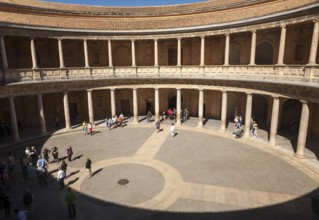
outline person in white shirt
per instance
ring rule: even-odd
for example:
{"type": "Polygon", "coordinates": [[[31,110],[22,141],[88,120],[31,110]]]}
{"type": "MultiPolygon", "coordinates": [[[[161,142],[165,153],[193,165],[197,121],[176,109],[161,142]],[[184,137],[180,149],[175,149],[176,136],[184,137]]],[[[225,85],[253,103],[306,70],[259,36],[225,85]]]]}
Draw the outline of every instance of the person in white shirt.
{"type": "Polygon", "coordinates": [[[176,133],[176,130],[173,122],[170,128],[170,133],[172,137],[175,137],[176,133]]]}
{"type": "Polygon", "coordinates": [[[65,173],[60,167],[59,170],[57,174],[57,179],[60,185],[60,189],[63,189],[65,186],[64,181],[65,177],[65,173]]]}

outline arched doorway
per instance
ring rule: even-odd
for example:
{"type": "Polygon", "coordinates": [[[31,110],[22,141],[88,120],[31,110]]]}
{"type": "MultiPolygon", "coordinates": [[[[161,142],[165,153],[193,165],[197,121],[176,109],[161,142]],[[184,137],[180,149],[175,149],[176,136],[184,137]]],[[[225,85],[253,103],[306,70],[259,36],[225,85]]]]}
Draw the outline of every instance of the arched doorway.
{"type": "Polygon", "coordinates": [[[120,46],[116,48],[115,49],[113,52],[113,60],[114,66],[131,66],[132,61],[130,48],[129,48],[125,46],[120,46]]]}
{"type": "Polygon", "coordinates": [[[281,129],[291,133],[292,134],[297,134],[298,132],[300,121],[301,112],[302,108],[302,105],[299,100],[289,99],[285,101],[283,105],[283,112],[281,120],[281,129]]]}
{"type": "Polygon", "coordinates": [[[266,41],[262,41],[264,42],[259,43],[256,48],[256,64],[261,65],[270,65],[274,64],[274,58],[273,60],[274,50],[272,44],[266,41]]]}
{"type": "Polygon", "coordinates": [[[231,42],[230,46],[229,59],[229,64],[234,65],[240,65],[241,51],[241,46],[236,42],[231,42]]]}
{"type": "Polygon", "coordinates": [[[263,95],[254,95],[253,97],[252,114],[252,118],[257,122],[259,127],[265,129],[267,126],[267,122],[268,106],[268,102],[267,98],[263,95]]]}

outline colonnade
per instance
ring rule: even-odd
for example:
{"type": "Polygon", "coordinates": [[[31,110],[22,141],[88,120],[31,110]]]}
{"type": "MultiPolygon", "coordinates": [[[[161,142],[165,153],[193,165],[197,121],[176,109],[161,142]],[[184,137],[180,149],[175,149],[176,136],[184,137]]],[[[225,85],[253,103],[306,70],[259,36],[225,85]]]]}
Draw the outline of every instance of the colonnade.
{"type": "MultiPolygon", "coordinates": [[[[305,149],[309,119],[309,107],[307,102],[302,100],[302,109],[298,139],[296,155],[299,156],[303,156],[305,149]]],[[[279,96],[272,96],[273,101],[269,136],[269,146],[275,146],[278,126],[280,100],[279,96]]],[[[250,121],[252,116],[253,94],[248,92],[246,94],[245,129],[244,132],[244,137],[247,138],[251,135],[250,128],[250,121]]],[[[13,136],[14,141],[19,141],[20,139],[17,122],[14,99],[13,95],[8,97],[9,103],[10,117],[13,136]]],[[[227,90],[222,90],[220,129],[220,131],[226,131],[227,95],[227,90]]],[[[72,129],[70,115],[69,104],[68,91],[64,91],[63,100],[65,123],[65,129],[68,130],[72,129]]],[[[41,134],[43,135],[47,134],[44,110],[43,111],[42,94],[37,94],[38,109],[41,129],[41,134]]],[[[204,89],[198,88],[199,99],[198,100],[198,126],[196,127],[203,128],[203,123],[204,89]]],[[[138,115],[138,90],[143,88],[134,87],[132,88],[133,98],[133,124],[139,124],[138,115]]],[[[176,123],[181,124],[181,98],[182,88],[176,88],[176,123]]],[[[89,122],[94,123],[94,113],[93,106],[92,89],[87,90],[89,122]]],[[[154,88],[155,112],[155,120],[160,119],[159,104],[159,100],[160,88],[154,88]]],[[[111,108],[111,114],[116,115],[117,114],[116,110],[115,95],[116,88],[110,88],[111,108]]]]}
{"type": "MultiPolygon", "coordinates": [[[[316,59],[318,46],[319,28],[318,20],[315,20],[314,23],[313,33],[309,58],[308,65],[316,65],[316,59]]],[[[284,65],[284,59],[286,36],[286,25],[282,23],[281,27],[279,47],[277,65],[284,65]]],[[[249,65],[255,65],[256,43],[257,35],[259,30],[253,29],[251,32],[251,43],[250,60],[249,65]]],[[[4,35],[0,35],[0,48],[2,60],[3,67],[4,71],[8,69],[8,64],[5,45],[4,40],[4,35]]],[[[225,49],[224,64],[225,66],[229,65],[231,32],[225,33],[225,49]]],[[[31,37],[30,41],[32,64],[33,70],[38,68],[37,60],[37,56],[35,46],[35,39],[31,37]]],[[[206,36],[200,36],[201,41],[200,46],[200,61],[199,66],[205,66],[205,37],[210,36],[208,35],[206,36]]],[[[60,68],[65,68],[63,54],[63,45],[62,43],[63,39],[59,38],[57,40],[58,45],[58,49],[60,68]]],[[[177,66],[182,66],[182,46],[181,42],[182,38],[178,36],[177,41],[177,66]]],[[[87,39],[83,39],[84,56],[85,64],[85,68],[90,68],[89,61],[87,39]]],[[[108,46],[108,59],[109,67],[113,67],[112,50],[112,40],[108,38],[107,42],[108,46]]],[[[136,39],[130,39],[131,43],[131,47],[132,67],[136,67],[136,62],[135,43],[136,39]]],[[[156,67],[159,65],[158,60],[158,38],[154,38],[154,66],[156,67]]]]}

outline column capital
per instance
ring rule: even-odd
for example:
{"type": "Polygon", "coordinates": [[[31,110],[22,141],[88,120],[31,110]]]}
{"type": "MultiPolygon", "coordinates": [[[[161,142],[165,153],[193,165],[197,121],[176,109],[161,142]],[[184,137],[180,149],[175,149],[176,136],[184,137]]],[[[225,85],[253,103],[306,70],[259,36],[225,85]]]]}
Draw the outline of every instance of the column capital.
{"type": "Polygon", "coordinates": [[[198,88],[199,91],[204,91],[204,89],[202,88],[198,88]]]}
{"type": "Polygon", "coordinates": [[[304,104],[308,104],[308,101],[304,100],[300,100],[301,103],[304,104]]]}
{"type": "Polygon", "coordinates": [[[132,90],[137,90],[139,88],[137,87],[132,87],[132,90]]]}
{"type": "Polygon", "coordinates": [[[230,32],[226,32],[225,34],[226,38],[228,36],[230,36],[230,32]]]}
{"type": "Polygon", "coordinates": [[[110,91],[115,91],[117,89],[113,87],[108,89],[110,89],[110,91]]]}
{"type": "Polygon", "coordinates": [[[229,91],[227,90],[221,90],[222,93],[227,93],[229,91]]]}
{"type": "Polygon", "coordinates": [[[92,90],[94,89],[88,89],[85,91],[90,92],[94,91],[92,90]]]}
{"type": "Polygon", "coordinates": [[[68,90],[63,90],[64,95],[65,94],[68,94],[68,90]]]}
{"type": "Polygon", "coordinates": [[[281,96],[275,95],[270,96],[274,99],[279,99],[280,97],[281,96]]]}
{"type": "Polygon", "coordinates": [[[318,19],[314,19],[313,21],[314,23],[318,23],[319,21],[319,17],[318,19]]]}
{"type": "Polygon", "coordinates": [[[280,25],[281,29],[285,29],[286,28],[286,24],[285,23],[281,23],[280,25]]]}
{"type": "Polygon", "coordinates": [[[82,40],[85,42],[87,42],[87,39],[85,38],[82,40]]]}
{"type": "Polygon", "coordinates": [[[252,29],[251,32],[252,33],[257,33],[257,30],[256,29],[252,29]]]}
{"type": "Polygon", "coordinates": [[[156,41],[160,40],[157,38],[152,39],[155,41],[156,41]]]}
{"type": "Polygon", "coordinates": [[[205,39],[206,36],[203,35],[199,37],[202,39],[205,39]]]}
{"type": "Polygon", "coordinates": [[[181,37],[177,37],[177,41],[178,39],[179,41],[183,38],[181,37]]]}
{"type": "Polygon", "coordinates": [[[131,42],[135,42],[135,39],[131,39],[131,42]]]}
{"type": "Polygon", "coordinates": [[[16,97],[14,96],[10,95],[12,96],[8,96],[8,99],[14,99],[16,97]]]}
{"type": "Polygon", "coordinates": [[[254,93],[250,92],[246,92],[246,95],[252,95],[254,93]]]}

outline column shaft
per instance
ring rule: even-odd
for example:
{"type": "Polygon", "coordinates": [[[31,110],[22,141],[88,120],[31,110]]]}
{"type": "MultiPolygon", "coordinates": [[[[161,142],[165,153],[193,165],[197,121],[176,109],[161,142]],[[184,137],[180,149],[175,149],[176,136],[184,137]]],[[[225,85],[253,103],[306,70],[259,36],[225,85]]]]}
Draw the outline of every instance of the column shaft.
{"type": "Polygon", "coordinates": [[[108,53],[109,63],[109,67],[113,67],[112,54],[112,49],[111,40],[108,40],[108,53]]]}
{"type": "Polygon", "coordinates": [[[64,68],[64,63],[63,52],[62,43],[62,39],[58,39],[58,46],[59,56],[60,68],[64,68]]]}
{"type": "Polygon", "coordinates": [[[203,35],[201,38],[201,44],[200,59],[200,66],[204,66],[205,64],[205,38],[203,35]]]}
{"type": "Polygon", "coordinates": [[[280,43],[279,47],[278,60],[277,65],[284,65],[284,61],[283,63],[284,57],[285,44],[286,38],[286,26],[284,25],[282,26],[281,27],[280,43]]]}
{"type": "Polygon", "coordinates": [[[309,60],[308,65],[314,65],[316,64],[316,60],[318,45],[319,28],[319,22],[317,19],[314,23],[313,33],[312,38],[311,48],[309,60]]]}
{"type": "Polygon", "coordinates": [[[159,64],[158,63],[158,39],[154,39],[154,65],[156,68],[159,64]]]}
{"type": "Polygon", "coordinates": [[[4,36],[1,36],[0,39],[0,43],[1,53],[3,68],[5,72],[8,68],[8,63],[7,59],[6,50],[4,39],[4,36]]]}
{"type": "Polygon", "coordinates": [[[87,68],[90,67],[89,64],[88,52],[87,41],[86,39],[83,40],[84,50],[85,63],[85,67],[87,68]]]}
{"type": "Polygon", "coordinates": [[[88,105],[89,121],[91,123],[94,125],[95,124],[94,121],[94,112],[93,101],[92,94],[92,90],[87,90],[88,105]]]}
{"type": "Polygon", "coordinates": [[[64,108],[65,121],[65,125],[67,130],[71,129],[70,113],[69,108],[68,93],[69,92],[64,92],[63,102],[64,108]]]}
{"type": "Polygon", "coordinates": [[[111,89],[110,91],[111,101],[111,112],[112,116],[115,116],[116,115],[116,111],[115,98],[115,89],[111,89]]]}
{"type": "Polygon", "coordinates": [[[224,36],[226,36],[225,43],[225,58],[224,65],[229,65],[229,55],[230,41],[230,37],[229,33],[224,36]]]}
{"type": "Polygon", "coordinates": [[[252,110],[252,94],[247,94],[246,108],[245,119],[245,131],[244,135],[245,137],[249,137],[250,131],[250,125],[252,110]]]}
{"type": "Polygon", "coordinates": [[[306,145],[307,134],[309,118],[309,107],[307,103],[308,102],[302,101],[302,109],[300,121],[299,131],[298,138],[296,155],[299,156],[304,156],[304,153],[306,145]]]}
{"type": "Polygon", "coordinates": [[[177,66],[181,66],[181,38],[177,38],[177,44],[178,42],[177,49],[177,66]]]}
{"type": "Polygon", "coordinates": [[[181,89],[178,88],[177,90],[176,103],[176,120],[177,124],[180,124],[181,122],[181,89]]]}
{"type": "Polygon", "coordinates": [[[20,140],[19,132],[18,129],[16,113],[15,108],[14,97],[8,97],[9,101],[10,118],[11,127],[12,127],[13,138],[14,142],[16,142],[20,140]]]}
{"type": "Polygon", "coordinates": [[[32,68],[34,69],[38,68],[37,65],[37,61],[36,54],[35,45],[34,38],[31,38],[31,49],[32,65],[33,65],[32,68]]]}
{"type": "Polygon", "coordinates": [[[40,123],[41,131],[42,135],[46,135],[47,134],[46,125],[44,110],[43,105],[42,94],[37,94],[38,107],[39,113],[40,123]]]}
{"type": "Polygon", "coordinates": [[[159,89],[157,88],[155,88],[155,121],[159,120],[159,89]]]}
{"type": "Polygon", "coordinates": [[[198,127],[202,128],[203,126],[203,112],[204,98],[204,94],[203,90],[199,90],[199,96],[198,111],[198,127]]]}
{"type": "Polygon", "coordinates": [[[223,91],[222,94],[222,104],[221,108],[222,106],[221,113],[221,125],[220,129],[223,131],[227,130],[226,129],[226,125],[227,109],[227,91],[223,91]]]}
{"type": "Polygon", "coordinates": [[[279,97],[273,97],[273,103],[271,119],[270,136],[269,143],[271,146],[275,146],[276,144],[276,138],[278,125],[279,113],[279,106],[280,102],[279,97]]]}
{"type": "Polygon", "coordinates": [[[131,40],[132,54],[132,67],[135,67],[136,65],[135,49],[135,40],[131,40]]]}
{"type": "Polygon", "coordinates": [[[135,87],[133,90],[133,107],[134,119],[133,123],[136,124],[140,123],[139,122],[138,117],[138,105],[137,94],[137,90],[135,87]]]}
{"type": "Polygon", "coordinates": [[[256,44],[256,32],[254,29],[252,32],[251,48],[250,60],[250,64],[248,65],[255,65],[255,60],[256,44]]]}

